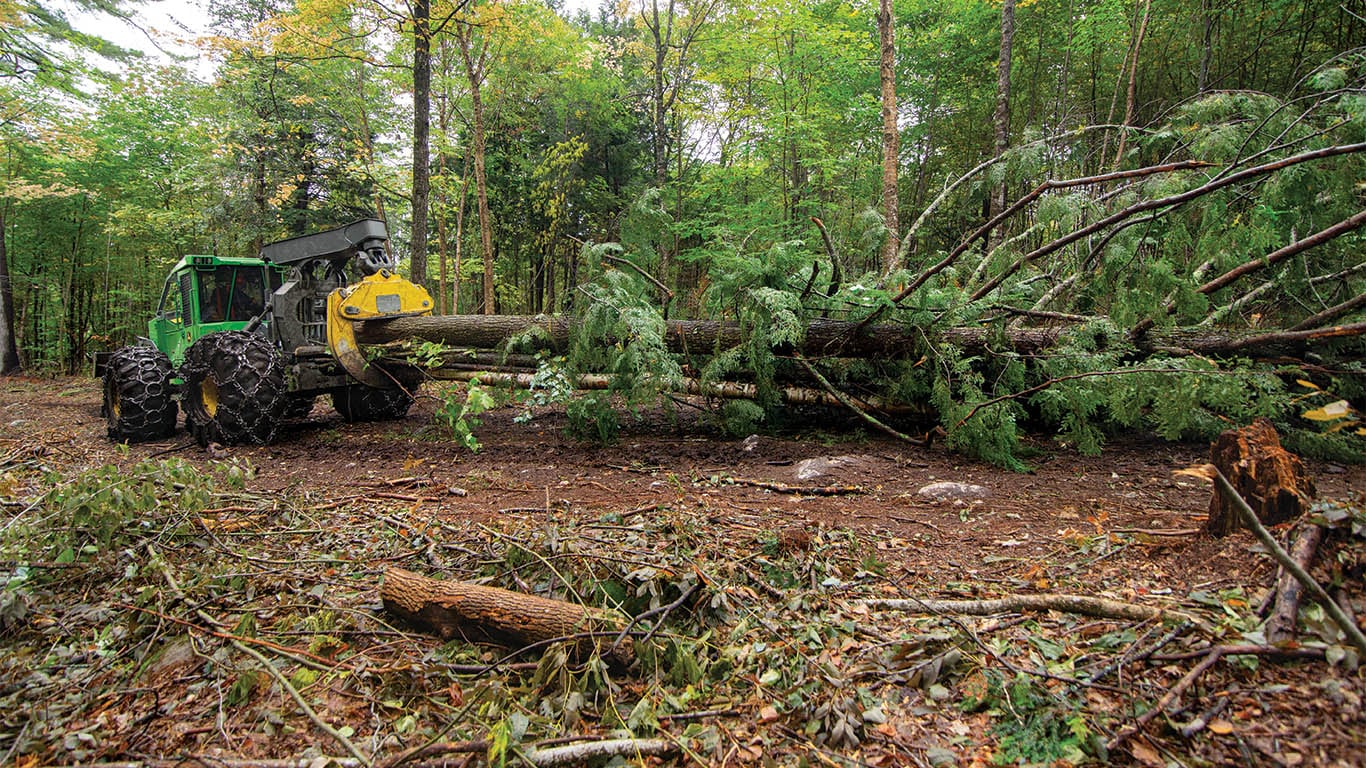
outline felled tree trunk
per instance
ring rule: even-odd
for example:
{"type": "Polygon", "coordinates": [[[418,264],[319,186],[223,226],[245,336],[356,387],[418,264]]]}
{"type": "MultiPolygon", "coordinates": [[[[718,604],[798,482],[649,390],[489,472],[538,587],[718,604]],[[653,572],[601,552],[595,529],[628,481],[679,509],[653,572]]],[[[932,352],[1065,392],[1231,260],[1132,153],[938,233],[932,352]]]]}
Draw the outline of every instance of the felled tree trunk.
{"type": "MultiPolygon", "coordinates": [[[[1002,336],[992,329],[972,327],[944,329],[927,338],[924,330],[911,326],[892,324],[862,325],[856,322],[819,318],[809,321],[800,349],[790,350],[812,357],[908,358],[921,356],[925,341],[950,343],[974,354],[1003,341],[1019,354],[1037,353],[1056,346],[1064,330],[1056,327],[1008,329],[1002,336]]],[[[375,320],[357,324],[356,337],[363,344],[379,344],[414,339],[443,343],[452,347],[498,348],[510,338],[523,334],[536,335],[538,347],[565,350],[577,321],[566,316],[448,315],[375,320]]],[[[1236,354],[1240,356],[1271,357],[1302,354],[1309,344],[1325,339],[1366,336],[1366,322],[1348,325],[1293,332],[1280,331],[1255,334],[1222,332],[1206,328],[1153,329],[1130,341],[1139,353],[1150,354],[1169,350],[1211,355],[1236,354]]],[[[741,326],[734,322],[667,320],[663,339],[670,352],[705,355],[737,346],[745,341],[741,326]]],[[[1095,343],[1103,347],[1106,339],[1098,338],[1095,343]]]]}
{"type": "MultiPolygon", "coordinates": [[[[1298,517],[1315,495],[1316,491],[1299,458],[1282,447],[1275,429],[1267,419],[1259,418],[1250,425],[1238,430],[1229,430],[1219,435],[1211,447],[1211,462],[1218,468],[1266,526],[1272,526],[1298,517]]],[[[1239,516],[1225,496],[1216,490],[1211,500],[1206,528],[1213,536],[1224,536],[1242,527],[1239,516]]]]}
{"type": "MultiPolygon", "coordinates": [[[[462,638],[473,641],[487,641],[518,647],[558,638],[570,638],[596,632],[620,632],[626,625],[625,619],[611,612],[507,590],[455,581],[436,580],[398,568],[390,568],[384,575],[380,595],[387,611],[445,639],[462,638]]],[[[576,645],[580,653],[587,653],[593,646],[592,638],[579,637],[576,645]]],[[[607,637],[603,647],[612,644],[612,638],[607,637]]]]}

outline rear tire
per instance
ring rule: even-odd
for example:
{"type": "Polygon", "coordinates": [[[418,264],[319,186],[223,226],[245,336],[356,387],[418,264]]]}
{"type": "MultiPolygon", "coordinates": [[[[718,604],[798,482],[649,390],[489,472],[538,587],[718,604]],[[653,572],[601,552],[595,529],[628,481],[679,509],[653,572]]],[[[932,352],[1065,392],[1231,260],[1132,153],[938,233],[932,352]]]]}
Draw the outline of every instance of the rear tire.
{"type": "Polygon", "coordinates": [[[172,368],[169,358],[156,348],[138,344],[117,350],[109,358],[103,380],[103,414],[106,418],[108,437],[117,442],[139,442],[164,438],[174,433],[178,419],[172,383],[172,368]]]}
{"type": "Polygon", "coordinates": [[[405,390],[397,388],[374,388],[364,385],[352,385],[337,388],[332,391],[333,406],[346,422],[361,422],[394,420],[403,418],[413,403],[413,398],[405,390]]]}
{"type": "Polygon", "coordinates": [[[278,351],[269,341],[258,335],[242,331],[227,331],[204,336],[188,348],[181,370],[184,387],[182,404],[185,411],[187,428],[201,446],[215,441],[223,444],[268,443],[274,439],[287,396],[284,364],[278,351]]]}
{"type": "Polygon", "coordinates": [[[316,395],[306,395],[292,394],[286,396],[281,416],[282,420],[291,421],[301,420],[309,416],[315,404],[316,395]]]}

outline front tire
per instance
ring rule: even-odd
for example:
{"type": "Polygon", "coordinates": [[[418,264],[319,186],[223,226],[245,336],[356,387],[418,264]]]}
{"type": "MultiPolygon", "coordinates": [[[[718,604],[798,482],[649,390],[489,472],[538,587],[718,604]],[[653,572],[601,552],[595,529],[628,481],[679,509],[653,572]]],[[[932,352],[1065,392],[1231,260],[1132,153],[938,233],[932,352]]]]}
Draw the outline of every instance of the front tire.
{"type": "Polygon", "coordinates": [[[227,331],[204,336],[189,347],[180,373],[185,386],[182,399],[187,428],[202,446],[214,441],[223,444],[268,443],[273,440],[285,406],[286,392],[285,367],[278,351],[266,338],[243,331],[227,331]]]}
{"type": "Polygon", "coordinates": [[[413,397],[401,388],[374,388],[364,385],[351,385],[336,388],[332,392],[333,406],[346,422],[362,422],[396,420],[404,417],[413,403],[413,397]]]}
{"type": "Polygon", "coordinates": [[[172,435],[176,429],[177,413],[172,382],[172,368],[169,358],[155,347],[142,345],[120,348],[109,357],[103,380],[103,413],[106,417],[108,438],[117,442],[137,442],[160,439],[172,435]]]}

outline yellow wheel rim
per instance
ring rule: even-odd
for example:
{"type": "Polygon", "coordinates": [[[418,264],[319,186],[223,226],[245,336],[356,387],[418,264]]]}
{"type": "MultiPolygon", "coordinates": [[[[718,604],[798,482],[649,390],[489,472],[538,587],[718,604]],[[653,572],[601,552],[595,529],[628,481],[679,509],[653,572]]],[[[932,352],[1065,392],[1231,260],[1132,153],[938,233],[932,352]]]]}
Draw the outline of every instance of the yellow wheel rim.
{"type": "Polygon", "coordinates": [[[200,389],[201,401],[204,407],[206,413],[209,418],[215,418],[219,405],[219,391],[216,383],[211,377],[207,377],[201,382],[200,389]]]}

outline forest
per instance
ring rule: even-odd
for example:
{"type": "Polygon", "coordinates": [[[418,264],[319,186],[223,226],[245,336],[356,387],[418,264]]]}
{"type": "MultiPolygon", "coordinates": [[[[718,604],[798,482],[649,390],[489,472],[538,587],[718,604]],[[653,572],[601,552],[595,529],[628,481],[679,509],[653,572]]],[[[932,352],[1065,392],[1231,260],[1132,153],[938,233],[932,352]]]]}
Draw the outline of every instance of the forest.
{"type": "MultiPolygon", "coordinates": [[[[259,2],[214,3],[195,60],[166,65],[73,29],[61,10],[12,3],[2,66],[5,193],[0,199],[3,369],[73,373],[88,369],[91,355],[143,335],[167,268],[185,254],[253,255],[263,243],[374,215],[388,221],[409,278],[432,289],[439,313],[578,315],[588,339],[613,332],[642,348],[606,361],[600,348],[543,363],[576,372],[631,371],[607,394],[647,399],[682,366],[712,381],[738,377],[757,386],[758,398],[726,404],[717,418],[736,435],[781,418],[774,393],[785,380],[815,385],[811,369],[851,393],[931,405],[952,444],[999,463],[1014,464],[1015,422],[1030,418],[1087,451],[1116,429],[1155,429],[1166,437],[1208,437],[1232,422],[1272,416],[1299,450],[1327,456],[1360,454],[1347,436],[1361,398],[1362,216],[1363,76],[1361,9],[1339,2],[1174,2],[728,3],[721,0],[605,4],[576,12],[537,2],[461,3],[259,2]],[[786,355],[813,319],[893,324],[922,339],[891,359],[786,355]],[[731,320],[746,329],[743,343],[696,361],[647,347],[667,319],[731,320]],[[1212,347],[1144,339],[1167,328],[1220,336],[1212,347]],[[1294,350],[1242,338],[1289,330],[1298,333],[1294,350]],[[1040,326],[1057,337],[1046,351],[1014,342],[1040,326]],[[1335,402],[1342,418],[1308,423],[1299,414],[1335,402]],[[945,330],[977,328],[985,343],[965,347],[945,330]]],[[[136,19],[138,5],[80,3],[86,11],[136,19]]],[[[588,414],[585,432],[610,432],[612,416],[588,414]]]]}
{"type": "Polygon", "coordinates": [[[154,0],[0,0],[0,763],[255,768],[483,765],[1360,765],[1366,474],[1366,0],[324,0],[214,0],[162,30],[154,0]],[[434,315],[357,326],[370,358],[425,370],[412,415],[380,424],[311,407],[266,425],[274,439],[227,444],[182,435],[119,443],[93,360],[146,336],[169,270],[187,256],[254,257],[268,244],[370,218],[383,220],[402,275],[431,293],[434,315]],[[1221,449],[1266,433],[1296,517],[1238,526],[1246,487],[1219,474],[1221,449]],[[119,24],[148,41],[126,48],[100,33],[119,24]]]}

